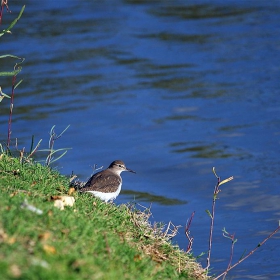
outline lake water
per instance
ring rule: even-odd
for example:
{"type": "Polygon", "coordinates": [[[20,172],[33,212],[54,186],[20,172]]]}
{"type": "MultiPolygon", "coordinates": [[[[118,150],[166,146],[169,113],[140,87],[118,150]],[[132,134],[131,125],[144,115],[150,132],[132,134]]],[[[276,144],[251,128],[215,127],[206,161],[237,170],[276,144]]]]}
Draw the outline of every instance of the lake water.
{"type": "MultiPolygon", "coordinates": [[[[120,1],[37,1],[25,0],[26,10],[17,25],[12,30],[13,34],[1,37],[0,55],[9,53],[25,58],[23,69],[17,79],[25,79],[15,93],[12,129],[12,139],[18,138],[18,147],[29,150],[32,134],[37,142],[42,138],[41,148],[47,148],[50,128],[55,124],[57,134],[68,125],[72,125],[55,144],[55,148],[73,148],[55,164],[62,174],[70,174],[73,170],[83,181],[89,177],[95,164],[106,167],[115,159],[121,159],[138,174],[125,173],[122,193],[116,200],[117,204],[135,201],[147,207],[152,203],[153,219],[167,224],[170,220],[176,225],[184,225],[192,212],[196,211],[190,232],[194,237],[193,253],[197,255],[207,251],[210,220],[205,210],[211,208],[213,189],[217,181],[212,172],[212,166],[223,179],[234,175],[234,180],[222,186],[217,203],[212,256],[212,273],[218,274],[227,267],[231,243],[221,235],[223,227],[237,238],[233,261],[237,261],[245,250],[250,251],[279,225],[280,213],[280,156],[280,1],[178,1],[120,1]]],[[[280,234],[278,233],[248,259],[228,273],[228,279],[280,279],[280,234]]],[[[0,138],[2,143],[6,142],[9,105],[9,99],[4,99],[0,104],[0,138]]],[[[11,14],[4,11],[2,30],[19,12],[23,1],[9,1],[11,14]]],[[[187,247],[183,226],[174,241],[182,248],[187,247]]],[[[0,83],[4,92],[10,95],[11,79],[1,78],[0,83]]],[[[13,61],[0,60],[0,71],[12,71],[13,61]]],[[[199,259],[205,267],[205,256],[199,259]]]]}

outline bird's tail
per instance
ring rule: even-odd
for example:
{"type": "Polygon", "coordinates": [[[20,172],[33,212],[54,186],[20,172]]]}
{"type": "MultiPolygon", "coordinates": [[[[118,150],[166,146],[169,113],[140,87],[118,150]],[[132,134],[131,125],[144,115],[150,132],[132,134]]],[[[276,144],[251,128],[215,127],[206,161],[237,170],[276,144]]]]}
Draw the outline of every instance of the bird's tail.
{"type": "Polygon", "coordinates": [[[79,181],[72,181],[70,184],[70,188],[73,188],[77,191],[81,191],[81,189],[85,186],[85,182],[79,181]]]}

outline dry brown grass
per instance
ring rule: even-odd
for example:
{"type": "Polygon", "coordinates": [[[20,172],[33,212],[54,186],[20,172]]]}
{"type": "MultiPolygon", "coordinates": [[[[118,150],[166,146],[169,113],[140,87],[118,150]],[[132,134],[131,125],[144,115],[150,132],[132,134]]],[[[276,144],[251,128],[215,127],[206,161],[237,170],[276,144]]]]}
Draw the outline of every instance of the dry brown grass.
{"type": "Polygon", "coordinates": [[[180,250],[178,246],[174,246],[171,242],[171,240],[177,233],[179,227],[172,224],[171,222],[166,226],[156,223],[152,225],[149,220],[151,214],[151,209],[138,204],[138,205],[144,209],[142,211],[138,210],[133,206],[127,206],[127,211],[130,216],[132,222],[134,223],[136,231],[136,237],[134,232],[128,232],[125,237],[128,242],[136,247],[145,254],[150,256],[155,261],[159,263],[167,261],[173,265],[179,273],[184,271],[188,272],[189,276],[195,279],[210,279],[205,270],[193,257],[182,250],[180,250]],[[145,236],[145,241],[137,238],[142,236],[145,236]],[[139,236],[137,236],[137,232],[139,232],[139,236]],[[138,242],[134,242],[136,238],[138,242]]]}

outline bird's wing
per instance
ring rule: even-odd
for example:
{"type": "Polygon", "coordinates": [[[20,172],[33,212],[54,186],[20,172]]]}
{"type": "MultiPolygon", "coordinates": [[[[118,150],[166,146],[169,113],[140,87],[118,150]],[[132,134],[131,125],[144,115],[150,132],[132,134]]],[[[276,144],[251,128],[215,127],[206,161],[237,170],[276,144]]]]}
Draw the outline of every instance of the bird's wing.
{"type": "Polygon", "coordinates": [[[118,186],[121,182],[121,180],[113,174],[108,174],[96,173],[90,178],[83,188],[80,189],[81,192],[94,191],[98,191],[106,193],[115,192],[116,190],[116,186],[118,186]]]}

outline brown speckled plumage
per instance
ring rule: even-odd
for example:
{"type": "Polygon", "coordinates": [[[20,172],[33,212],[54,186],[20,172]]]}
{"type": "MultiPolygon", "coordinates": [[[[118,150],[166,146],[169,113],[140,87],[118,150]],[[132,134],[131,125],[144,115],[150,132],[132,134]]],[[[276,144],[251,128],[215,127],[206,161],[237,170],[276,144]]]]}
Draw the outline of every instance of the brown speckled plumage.
{"type": "Polygon", "coordinates": [[[81,190],[82,192],[91,191],[97,191],[107,193],[115,192],[122,181],[121,177],[117,176],[108,169],[105,170],[97,173],[92,176],[81,190]]]}
{"type": "Polygon", "coordinates": [[[80,192],[90,192],[94,195],[106,201],[108,200],[108,196],[112,195],[113,200],[119,194],[121,187],[122,183],[122,179],[119,174],[123,171],[127,171],[135,173],[137,172],[127,168],[122,160],[117,160],[112,162],[108,168],[93,175],[88,181],[80,190],[80,192]],[[106,195],[106,199],[105,196],[103,196],[106,195]]]}

